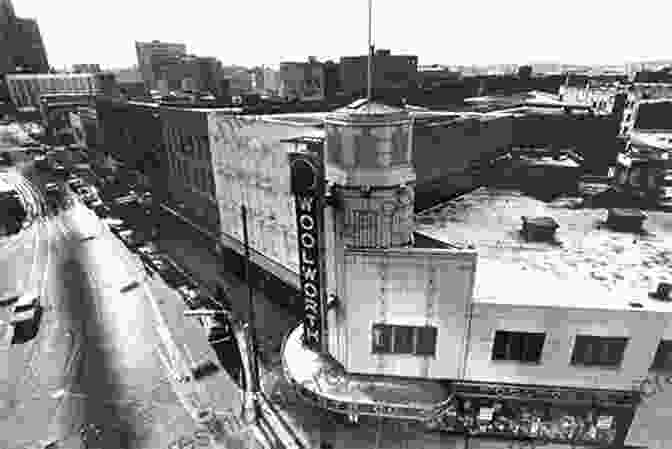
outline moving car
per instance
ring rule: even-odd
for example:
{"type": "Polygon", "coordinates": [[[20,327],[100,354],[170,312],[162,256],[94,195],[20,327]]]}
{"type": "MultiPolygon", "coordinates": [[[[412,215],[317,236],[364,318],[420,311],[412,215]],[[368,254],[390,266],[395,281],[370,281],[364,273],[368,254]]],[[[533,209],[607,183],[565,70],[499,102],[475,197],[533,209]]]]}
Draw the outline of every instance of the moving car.
{"type": "Polygon", "coordinates": [[[84,181],[80,178],[76,177],[71,177],[67,182],[68,186],[74,191],[76,191],[81,188],[85,186],[85,185],[84,181]]]}
{"type": "Polygon", "coordinates": [[[55,183],[49,183],[45,185],[46,190],[46,194],[47,200],[50,204],[54,204],[62,199],[62,193],[61,189],[59,185],[55,183]]]}
{"type": "Polygon", "coordinates": [[[42,155],[39,155],[34,158],[35,165],[37,169],[42,170],[47,170],[51,167],[49,161],[46,156],[42,155]]]}
{"type": "Polygon", "coordinates": [[[31,292],[21,296],[14,305],[10,324],[14,326],[14,334],[12,342],[13,344],[25,342],[35,337],[39,328],[42,312],[42,308],[37,294],[31,292]]]}

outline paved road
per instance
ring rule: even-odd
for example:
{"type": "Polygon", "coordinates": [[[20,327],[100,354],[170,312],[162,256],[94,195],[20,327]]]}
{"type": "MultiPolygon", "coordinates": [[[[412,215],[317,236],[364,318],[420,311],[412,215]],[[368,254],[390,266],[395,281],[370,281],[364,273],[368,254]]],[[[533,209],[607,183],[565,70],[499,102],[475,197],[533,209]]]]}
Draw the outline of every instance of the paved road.
{"type": "Polygon", "coordinates": [[[8,182],[13,183],[27,201],[36,218],[33,223],[18,235],[0,241],[0,296],[32,290],[39,293],[45,310],[39,332],[33,340],[22,344],[8,345],[11,333],[7,324],[8,308],[0,309],[0,336],[4,338],[0,355],[0,448],[34,447],[38,441],[55,440],[68,441],[62,447],[80,447],[80,429],[85,425],[84,439],[96,440],[96,427],[105,440],[97,446],[108,448],[167,448],[176,438],[197,431],[192,416],[198,406],[198,388],[185,388],[174,379],[187,369],[165,323],[157,316],[156,304],[174,293],[147,275],[134,258],[86,207],[77,202],[71,207],[49,216],[42,192],[45,180],[36,175],[28,180],[11,170],[0,174],[8,182]],[[124,287],[132,286],[137,285],[124,293],[124,287]]]}

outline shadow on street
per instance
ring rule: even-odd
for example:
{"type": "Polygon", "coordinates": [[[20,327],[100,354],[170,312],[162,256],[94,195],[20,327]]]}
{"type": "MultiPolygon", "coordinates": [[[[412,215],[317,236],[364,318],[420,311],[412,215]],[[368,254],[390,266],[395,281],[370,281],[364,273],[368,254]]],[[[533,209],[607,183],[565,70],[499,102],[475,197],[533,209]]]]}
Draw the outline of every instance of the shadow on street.
{"type": "Polygon", "coordinates": [[[81,338],[81,353],[72,367],[70,391],[78,398],[73,403],[76,408],[66,415],[71,423],[60,423],[69,427],[73,431],[78,432],[86,443],[83,447],[106,449],[120,449],[142,447],[144,439],[140,430],[141,426],[134,419],[134,405],[123,400],[129,396],[115,368],[114,347],[122,343],[111,341],[106,336],[104,321],[100,319],[96,307],[96,301],[100,300],[86,275],[85,269],[80,262],[71,259],[62,266],[62,272],[59,277],[63,299],[60,312],[62,319],[68,321],[74,333],[81,338]]]}

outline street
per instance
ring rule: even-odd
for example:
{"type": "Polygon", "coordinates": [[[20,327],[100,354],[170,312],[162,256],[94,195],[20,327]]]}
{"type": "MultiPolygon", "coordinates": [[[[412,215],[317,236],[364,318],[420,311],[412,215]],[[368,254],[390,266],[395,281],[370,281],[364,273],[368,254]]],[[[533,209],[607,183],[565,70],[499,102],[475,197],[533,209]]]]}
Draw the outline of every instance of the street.
{"type": "MultiPolygon", "coordinates": [[[[62,441],[64,447],[155,448],[166,447],[198,430],[193,418],[202,410],[212,406],[208,390],[192,381],[184,385],[177,381],[189,373],[189,358],[194,357],[186,346],[175,341],[170,328],[180,327],[179,338],[206,339],[201,327],[181,317],[164,317],[157,304],[176,301],[177,295],[158,278],[151,278],[138,261],[90,210],[77,201],[53,214],[49,213],[42,191],[49,177],[30,172],[27,180],[17,171],[10,170],[2,174],[4,180],[14,185],[35,215],[33,223],[17,235],[4,239],[0,244],[1,298],[27,291],[38,292],[44,311],[37,337],[24,343],[11,344],[12,334],[8,307],[3,308],[0,315],[3,343],[0,379],[0,448],[35,447],[39,442],[62,441]],[[78,446],[85,441],[96,446],[78,446]]],[[[218,403],[237,404],[239,395],[233,386],[219,385],[218,403]]]]}

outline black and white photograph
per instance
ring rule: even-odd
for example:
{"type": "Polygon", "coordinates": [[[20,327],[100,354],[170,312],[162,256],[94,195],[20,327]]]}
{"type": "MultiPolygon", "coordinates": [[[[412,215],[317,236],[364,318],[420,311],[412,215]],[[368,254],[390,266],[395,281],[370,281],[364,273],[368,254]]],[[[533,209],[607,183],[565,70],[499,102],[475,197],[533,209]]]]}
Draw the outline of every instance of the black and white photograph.
{"type": "Polygon", "coordinates": [[[668,46],[672,3],[644,0],[632,7],[602,0],[548,4],[525,0],[449,3],[430,0],[399,2],[377,0],[220,2],[0,0],[0,449],[672,449],[672,51],[668,46]]]}

